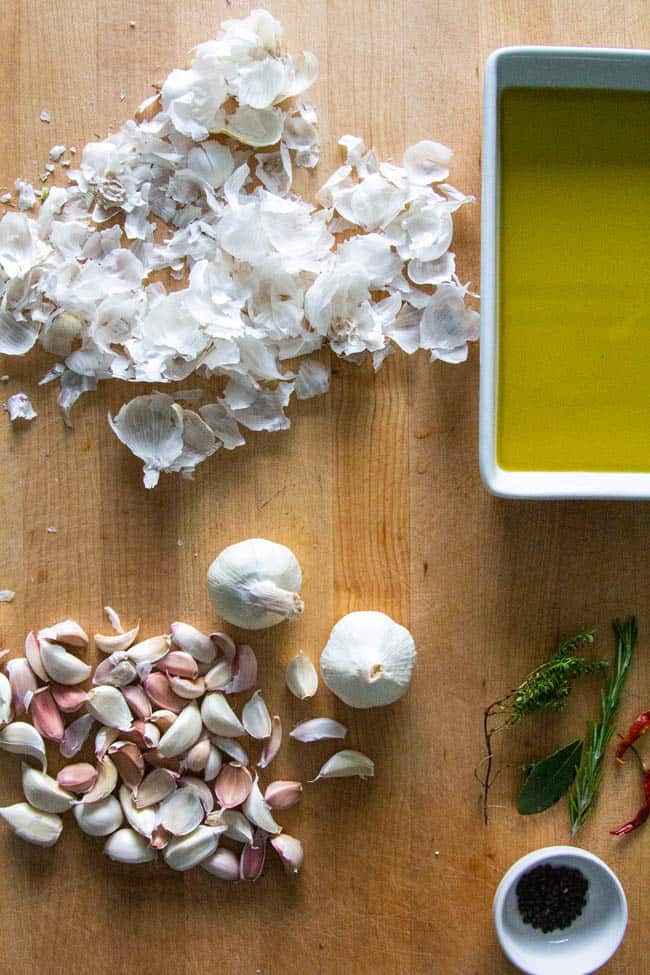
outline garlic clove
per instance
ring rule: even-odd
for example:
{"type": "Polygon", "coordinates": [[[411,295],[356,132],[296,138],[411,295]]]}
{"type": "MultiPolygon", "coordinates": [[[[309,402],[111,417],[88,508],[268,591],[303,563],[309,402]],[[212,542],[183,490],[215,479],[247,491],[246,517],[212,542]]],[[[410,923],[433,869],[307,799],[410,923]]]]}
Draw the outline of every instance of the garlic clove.
{"type": "Polygon", "coordinates": [[[100,761],[106,754],[110,746],[120,737],[120,729],[103,726],[96,732],[94,749],[96,758],[100,761]]]}
{"type": "Polygon", "coordinates": [[[172,691],[168,678],[164,673],[158,672],[154,672],[145,678],[143,683],[144,689],[151,702],[159,708],[171,711],[178,714],[182,711],[185,705],[184,700],[172,691]]]}
{"type": "Polygon", "coordinates": [[[304,852],[301,842],[297,839],[283,832],[282,834],[271,838],[270,842],[280,857],[287,872],[296,876],[301,870],[304,858],[304,852]]]}
{"type": "Polygon", "coordinates": [[[169,674],[168,678],[171,689],[176,695],[184,700],[196,700],[204,696],[206,690],[204,678],[200,677],[193,679],[183,677],[169,674]]]}
{"type": "Polygon", "coordinates": [[[77,649],[84,650],[87,648],[89,640],[87,635],[77,622],[73,620],[66,620],[40,630],[37,635],[38,641],[42,644],[44,640],[49,643],[58,644],[62,644],[77,649]]]}
{"type": "Polygon", "coordinates": [[[266,834],[262,831],[256,830],[254,835],[253,842],[244,846],[241,853],[240,862],[240,879],[255,882],[262,874],[266,857],[266,849],[267,841],[266,834]]]}
{"type": "Polygon", "coordinates": [[[164,709],[159,709],[152,712],[148,722],[153,724],[164,734],[171,726],[178,717],[177,713],[164,709]]]}
{"type": "Polygon", "coordinates": [[[231,681],[233,676],[233,661],[223,657],[205,674],[204,679],[206,690],[220,690],[227,686],[231,681]]]}
{"type": "Polygon", "coordinates": [[[210,634],[210,638],[217,652],[222,655],[233,664],[235,657],[237,648],[235,642],[231,636],[225,633],[216,631],[210,634]]]}
{"type": "Polygon", "coordinates": [[[206,782],[210,782],[214,780],[218,774],[223,764],[221,753],[215,745],[211,744],[209,754],[204,771],[204,779],[206,782]]]}
{"type": "Polygon", "coordinates": [[[276,834],[281,832],[282,827],[277,824],[271,814],[270,807],[262,795],[256,778],[252,785],[251,791],[242,806],[242,811],[249,821],[262,830],[270,834],[276,834]]]}
{"type": "Polygon", "coordinates": [[[133,720],[128,704],[118,688],[107,685],[102,685],[91,689],[88,694],[87,709],[100,723],[109,728],[125,731],[130,729],[133,720]]]}
{"type": "Polygon", "coordinates": [[[245,729],[230,706],[224,695],[218,692],[211,692],[203,698],[201,705],[201,716],[203,723],[210,732],[225,737],[237,737],[245,734],[245,729]]]}
{"type": "Polygon", "coordinates": [[[8,678],[5,674],[0,672],[0,726],[5,726],[11,721],[12,715],[12,686],[8,678]]]}
{"type": "Polygon", "coordinates": [[[156,859],[157,854],[144,837],[132,829],[122,827],[112,834],[108,839],[104,847],[104,853],[114,861],[126,863],[143,863],[156,859]]]}
{"type": "Polygon", "coordinates": [[[25,722],[14,722],[0,729],[0,749],[15,754],[23,755],[36,760],[40,763],[43,773],[47,768],[47,761],[44,740],[36,728],[25,722]]]}
{"type": "Polygon", "coordinates": [[[169,638],[164,635],[159,635],[147,639],[129,648],[126,652],[129,660],[136,665],[146,663],[154,663],[163,657],[169,652],[170,644],[169,638]]]}
{"type": "Polygon", "coordinates": [[[264,799],[271,809],[276,810],[282,810],[290,808],[297,804],[301,800],[303,792],[303,787],[301,783],[296,781],[277,780],[269,784],[264,794],[264,799]]]}
{"type": "Polygon", "coordinates": [[[172,640],[176,647],[192,656],[196,660],[202,663],[210,663],[214,660],[216,653],[216,647],[210,637],[205,635],[191,625],[180,622],[173,622],[170,628],[172,640]]]}
{"type": "Polygon", "coordinates": [[[201,772],[205,769],[207,763],[210,755],[210,751],[213,746],[208,738],[203,738],[190,747],[182,762],[182,767],[196,773],[201,772]]]}
{"type": "Polygon", "coordinates": [[[113,833],[121,827],[124,820],[122,809],[120,804],[116,797],[110,795],[94,803],[84,803],[76,805],[73,810],[73,814],[81,830],[85,833],[92,836],[107,836],[113,833]]]}
{"type": "Polygon", "coordinates": [[[153,748],[156,748],[159,743],[161,736],[160,729],[154,724],[150,722],[144,722],[143,739],[146,750],[153,748]]]}
{"type": "Polygon", "coordinates": [[[198,677],[198,666],[196,661],[192,655],[180,650],[170,650],[166,655],[155,662],[153,666],[155,670],[159,670],[167,674],[167,676],[174,675],[192,679],[198,677]]]}
{"type": "Polygon", "coordinates": [[[215,782],[215,795],[222,808],[229,809],[238,807],[245,801],[250,793],[253,781],[251,773],[247,767],[238,763],[231,762],[223,766],[215,782]]]}
{"type": "Polygon", "coordinates": [[[129,789],[124,785],[119,788],[118,795],[121,807],[125,817],[131,828],[149,840],[157,824],[157,811],[153,808],[146,807],[139,809],[136,805],[129,789]]]}
{"type": "Polygon", "coordinates": [[[225,848],[218,848],[214,854],[208,859],[201,863],[201,867],[214,876],[222,880],[235,881],[240,880],[240,860],[233,851],[225,848]]]}
{"type": "Polygon", "coordinates": [[[181,712],[169,729],[163,734],[157,747],[158,753],[165,758],[174,757],[183,753],[193,746],[199,739],[203,730],[203,725],[200,711],[196,702],[190,702],[181,712]]]}
{"type": "Polygon", "coordinates": [[[63,823],[58,815],[38,810],[25,801],[6,807],[0,808],[0,817],[18,837],[36,845],[47,847],[54,845],[58,840],[63,828],[63,823]]]}
{"type": "Polygon", "coordinates": [[[35,674],[26,658],[15,658],[9,660],[6,665],[15,717],[20,718],[26,714],[25,695],[36,691],[38,686],[35,674]]]}
{"type": "Polygon", "coordinates": [[[105,756],[99,760],[96,771],[97,775],[95,785],[84,795],[83,804],[93,804],[105,798],[111,794],[117,785],[118,779],[118,774],[116,766],[108,756],[105,756]]]}
{"type": "Polygon", "coordinates": [[[125,742],[119,741],[110,746],[108,754],[113,762],[123,783],[132,791],[136,789],[144,777],[145,767],[144,759],[137,745],[132,742],[125,742]]]}
{"type": "Polygon", "coordinates": [[[145,763],[153,768],[165,768],[180,774],[180,762],[178,758],[174,757],[169,758],[161,756],[155,747],[142,753],[145,763]]]}
{"type": "Polygon", "coordinates": [[[126,651],[132,646],[139,633],[140,624],[126,632],[109,635],[95,634],[94,641],[96,648],[101,652],[107,654],[111,654],[117,651],[126,651]]]}
{"type": "Polygon", "coordinates": [[[87,692],[81,688],[77,687],[61,685],[51,681],[49,688],[57,706],[64,713],[76,713],[87,700],[87,692]]]}
{"type": "Polygon", "coordinates": [[[148,721],[152,713],[152,708],[151,703],[144,690],[140,685],[134,685],[121,688],[121,692],[127,703],[131,711],[135,717],[141,720],[148,721]]]}
{"type": "Polygon", "coordinates": [[[326,718],[316,718],[299,723],[290,733],[290,737],[300,742],[307,743],[331,739],[344,739],[347,733],[347,728],[340,723],[332,719],[326,718]]]}
{"type": "Polygon", "coordinates": [[[288,663],[286,678],[287,685],[292,694],[300,700],[304,700],[312,697],[316,694],[318,687],[318,677],[316,669],[310,659],[302,651],[288,663]]]}
{"type": "Polygon", "coordinates": [[[245,815],[241,812],[237,810],[223,810],[221,813],[221,818],[227,827],[223,836],[236,842],[253,844],[253,830],[251,824],[245,815]]]}
{"type": "Polygon", "coordinates": [[[258,768],[264,769],[269,766],[278,753],[281,746],[283,733],[280,716],[274,715],[272,721],[272,728],[270,737],[265,740],[263,744],[260,759],[257,764],[258,768]]]}
{"type": "Polygon", "coordinates": [[[68,725],[65,729],[63,738],[59,749],[62,757],[69,759],[77,755],[84,745],[88,738],[92,729],[95,720],[93,716],[89,714],[84,714],[68,725]]]}
{"type": "MultiPolygon", "coordinates": [[[[152,743],[145,740],[145,730],[146,726],[144,721],[139,720],[134,721],[130,730],[119,733],[119,742],[128,742],[133,743],[137,747],[139,751],[143,751],[150,747],[152,743]]],[[[157,734],[158,729],[151,725],[157,734]]]]}
{"type": "Polygon", "coordinates": [[[239,741],[233,738],[229,738],[218,735],[211,735],[212,743],[216,746],[230,758],[236,762],[245,765],[249,765],[249,758],[247,753],[239,741]]]}
{"type": "Polygon", "coordinates": [[[133,683],[137,676],[136,668],[123,651],[118,651],[113,653],[96,666],[92,682],[96,686],[108,685],[120,688],[133,683]]]}
{"type": "Polygon", "coordinates": [[[168,866],[175,870],[185,871],[194,867],[213,855],[218,845],[218,836],[207,826],[198,826],[196,830],[186,836],[172,839],[164,850],[163,856],[168,866]]]}
{"type": "Polygon", "coordinates": [[[322,767],[316,778],[308,781],[315,782],[321,779],[358,776],[363,779],[374,776],[374,763],[368,757],[357,751],[351,750],[342,750],[331,757],[322,767]]]}
{"type": "Polygon", "coordinates": [[[171,837],[170,834],[161,826],[159,825],[154,828],[150,842],[153,849],[158,850],[164,850],[168,843],[171,837]]]}
{"type": "Polygon", "coordinates": [[[108,605],[104,607],[104,612],[115,633],[120,634],[124,634],[124,629],[119,615],[112,607],[108,605]]]}
{"type": "Polygon", "coordinates": [[[59,771],[56,778],[58,785],[63,789],[76,793],[87,793],[95,786],[98,776],[97,771],[91,764],[84,762],[67,765],[59,771]]]}
{"type": "Polygon", "coordinates": [[[237,647],[236,653],[233,664],[233,677],[222,689],[224,693],[229,694],[240,693],[252,689],[257,680],[257,660],[254,652],[249,645],[244,644],[237,647]]]}
{"type": "Polygon", "coordinates": [[[62,716],[48,687],[42,687],[30,696],[28,707],[30,716],[34,726],[45,739],[57,743],[62,741],[64,733],[64,726],[62,716]]]}
{"type": "Polygon", "coordinates": [[[196,793],[191,788],[181,788],[161,802],[159,810],[159,823],[171,834],[176,837],[185,836],[191,833],[202,823],[204,816],[204,808],[196,793]]]}
{"type": "Polygon", "coordinates": [[[202,805],[204,812],[206,815],[212,812],[214,808],[214,796],[210,788],[205,781],[195,777],[189,776],[184,776],[178,779],[178,783],[179,789],[189,789],[195,793],[202,805]]]}
{"type": "Polygon", "coordinates": [[[41,662],[48,678],[65,685],[74,685],[84,682],[90,677],[92,670],[91,666],[85,663],[73,654],[67,651],[62,645],[48,642],[46,639],[39,640],[41,662]]]}
{"type": "Polygon", "coordinates": [[[270,737],[272,729],[271,717],[259,689],[244,706],[242,710],[242,723],[249,736],[259,740],[265,739],[270,737]]]}
{"type": "Polygon", "coordinates": [[[70,792],[61,788],[55,779],[23,763],[22,768],[22,786],[25,797],[29,804],[39,810],[52,813],[63,813],[69,811],[77,802],[76,797],[70,792]]]}
{"type": "Polygon", "coordinates": [[[48,681],[49,677],[45,670],[41,657],[40,647],[37,639],[34,633],[30,632],[27,636],[25,642],[25,656],[30,666],[37,677],[44,681],[48,681]]]}
{"type": "Polygon", "coordinates": [[[175,792],[177,776],[169,770],[163,768],[154,769],[148,773],[137,788],[135,793],[134,802],[137,809],[141,809],[158,804],[175,792]]]}

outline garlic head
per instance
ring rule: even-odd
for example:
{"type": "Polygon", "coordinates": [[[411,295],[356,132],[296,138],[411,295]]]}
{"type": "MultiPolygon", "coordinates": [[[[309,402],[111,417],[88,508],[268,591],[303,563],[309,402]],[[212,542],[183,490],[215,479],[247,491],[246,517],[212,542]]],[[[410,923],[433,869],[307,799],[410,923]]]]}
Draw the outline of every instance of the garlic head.
{"type": "Polygon", "coordinates": [[[399,699],[408,687],[416,657],[414,640],[408,630],[383,613],[374,611],[352,612],[337,622],[321,655],[320,663],[323,680],[333,693],[349,706],[359,708],[368,708],[390,704],[399,699]]]}

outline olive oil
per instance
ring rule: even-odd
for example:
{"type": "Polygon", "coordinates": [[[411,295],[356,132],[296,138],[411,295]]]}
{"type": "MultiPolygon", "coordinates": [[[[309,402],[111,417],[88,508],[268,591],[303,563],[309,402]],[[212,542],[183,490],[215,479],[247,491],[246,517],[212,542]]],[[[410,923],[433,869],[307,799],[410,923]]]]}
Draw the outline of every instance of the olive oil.
{"type": "Polygon", "coordinates": [[[650,472],[650,92],[588,89],[515,87],[502,90],[500,98],[499,309],[498,356],[497,461],[506,470],[650,472]]]}

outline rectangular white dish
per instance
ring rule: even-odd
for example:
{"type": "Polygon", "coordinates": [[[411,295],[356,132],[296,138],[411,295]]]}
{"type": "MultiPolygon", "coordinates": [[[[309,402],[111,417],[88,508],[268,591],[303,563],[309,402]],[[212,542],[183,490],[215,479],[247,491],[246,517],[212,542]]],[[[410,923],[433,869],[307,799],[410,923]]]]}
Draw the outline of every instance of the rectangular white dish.
{"type": "Polygon", "coordinates": [[[506,87],[567,88],[642,91],[650,91],[650,52],[629,50],[558,47],[513,47],[496,50],[489,58],[485,67],[482,174],[481,313],[479,452],[481,476],[487,489],[497,496],[513,498],[613,498],[650,499],[650,473],[622,471],[509,470],[500,466],[497,459],[497,424],[499,379],[500,175],[500,94],[506,87]]]}

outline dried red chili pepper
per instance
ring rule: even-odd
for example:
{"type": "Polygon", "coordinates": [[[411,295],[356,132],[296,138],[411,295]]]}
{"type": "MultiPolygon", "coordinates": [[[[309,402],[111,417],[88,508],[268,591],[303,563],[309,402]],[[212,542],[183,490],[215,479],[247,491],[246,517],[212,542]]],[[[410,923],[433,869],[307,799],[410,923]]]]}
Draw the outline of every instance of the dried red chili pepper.
{"type": "Polygon", "coordinates": [[[644,712],[632,723],[625,736],[618,745],[615,757],[617,762],[623,764],[622,757],[629,747],[635,743],[650,727],[650,710],[644,712]]]}
{"type": "Polygon", "coordinates": [[[645,801],[632,819],[615,830],[611,831],[611,835],[619,836],[624,835],[638,828],[645,823],[650,815],[650,771],[642,764],[641,766],[642,770],[645,801]]]}

